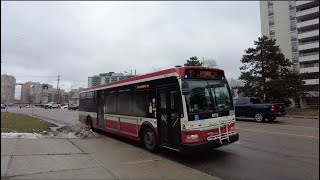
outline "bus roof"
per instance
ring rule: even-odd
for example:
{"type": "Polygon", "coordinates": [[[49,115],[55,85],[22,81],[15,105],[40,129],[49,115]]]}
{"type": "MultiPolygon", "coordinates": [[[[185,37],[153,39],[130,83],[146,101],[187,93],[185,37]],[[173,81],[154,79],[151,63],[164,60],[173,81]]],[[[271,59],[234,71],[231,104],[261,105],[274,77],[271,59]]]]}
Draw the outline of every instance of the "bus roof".
{"type": "Polygon", "coordinates": [[[93,87],[87,88],[81,90],[80,93],[85,92],[93,91],[97,90],[106,89],[109,87],[113,87],[130,84],[134,83],[145,82],[142,80],[147,79],[149,79],[147,81],[156,79],[160,79],[156,77],[159,77],[167,75],[170,75],[166,77],[172,76],[176,76],[181,78],[183,77],[186,70],[189,69],[202,69],[213,70],[224,71],[221,69],[215,68],[211,68],[200,66],[187,66],[183,67],[177,67],[159,71],[138,76],[109,83],[98,85],[93,87]]]}

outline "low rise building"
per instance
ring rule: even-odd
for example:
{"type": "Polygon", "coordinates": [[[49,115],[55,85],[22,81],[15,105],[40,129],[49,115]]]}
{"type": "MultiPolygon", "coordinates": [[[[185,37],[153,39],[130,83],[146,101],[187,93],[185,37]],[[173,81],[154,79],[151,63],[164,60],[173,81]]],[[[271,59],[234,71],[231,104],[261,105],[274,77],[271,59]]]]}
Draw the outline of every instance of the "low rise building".
{"type": "Polygon", "coordinates": [[[117,81],[124,79],[130,78],[136,76],[134,75],[125,75],[122,73],[108,72],[110,73],[102,73],[98,75],[95,75],[91,77],[88,77],[88,87],[91,87],[96,86],[102,84],[109,83],[117,81]]]}

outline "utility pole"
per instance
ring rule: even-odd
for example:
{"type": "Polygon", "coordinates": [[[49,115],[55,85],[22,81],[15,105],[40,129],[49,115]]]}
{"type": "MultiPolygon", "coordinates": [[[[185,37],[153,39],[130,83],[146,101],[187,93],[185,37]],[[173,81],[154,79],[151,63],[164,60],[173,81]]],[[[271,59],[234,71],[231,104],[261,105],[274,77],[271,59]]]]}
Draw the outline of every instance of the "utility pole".
{"type": "Polygon", "coordinates": [[[56,103],[60,103],[60,88],[59,87],[60,75],[58,75],[58,80],[57,78],[58,83],[57,84],[58,98],[58,102],[56,103]]]}
{"type": "Polygon", "coordinates": [[[6,96],[6,112],[8,112],[9,100],[9,99],[11,96],[11,91],[10,90],[11,86],[6,83],[6,87],[8,87],[4,89],[6,89],[6,94],[5,92],[6,96]]]}
{"type": "Polygon", "coordinates": [[[34,85],[31,85],[32,91],[32,118],[34,115],[34,100],[35,102],[34,96],[35,98],[34,93],[34,85]]]}

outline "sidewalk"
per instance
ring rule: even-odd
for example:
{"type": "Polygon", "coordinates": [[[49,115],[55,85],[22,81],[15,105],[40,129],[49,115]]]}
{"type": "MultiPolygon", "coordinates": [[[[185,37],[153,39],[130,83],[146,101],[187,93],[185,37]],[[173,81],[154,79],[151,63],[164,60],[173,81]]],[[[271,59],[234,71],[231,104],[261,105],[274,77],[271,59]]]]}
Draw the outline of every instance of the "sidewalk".
{"type": "Polygon", "coordinates": [[[33,139],[1,139],[1,179],[94,179],[202,179],[219,179],[172,161],[163,158],[155,154],[150,153],[145,150],[105,136],[98,137],[100,138],[66,139],[45,138],[33,139]]]}

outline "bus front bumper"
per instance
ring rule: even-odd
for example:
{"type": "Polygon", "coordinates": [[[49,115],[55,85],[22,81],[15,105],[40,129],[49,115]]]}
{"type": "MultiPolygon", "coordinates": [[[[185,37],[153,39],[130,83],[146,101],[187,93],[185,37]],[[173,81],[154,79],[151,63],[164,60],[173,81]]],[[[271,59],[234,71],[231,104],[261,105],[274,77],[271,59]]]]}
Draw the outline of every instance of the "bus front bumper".
{"type": "Polygon", "coordinates": [[[197,151],[208,150],[216,148],[223,146],[225,146],[235,142],[239,140],[239,134],[237,133],[229,136],[229,141],[226,139],[222,140],[222,144],[219,140],[203,141],[203,142],[188,144],[182,144],[182,151],[187,151],[185,152],[192,151],[197,151]]]}

